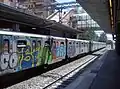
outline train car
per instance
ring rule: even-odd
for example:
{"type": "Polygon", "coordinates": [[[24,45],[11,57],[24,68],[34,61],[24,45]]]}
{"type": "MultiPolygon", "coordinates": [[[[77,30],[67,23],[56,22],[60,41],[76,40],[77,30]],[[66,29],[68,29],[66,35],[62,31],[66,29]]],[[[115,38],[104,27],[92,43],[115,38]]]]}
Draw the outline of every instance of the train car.
{"type": "Polygon", "coordinates": [[[71,39],[67,38],[67,54],[68,58],[71,58],[77,55],[77,52],[78,54],[80,49],[79,48],[79,43],[80,45],[79,40],[71,39]]]}
{"type": "Polygon", "coordinates": [[[49,37],[47,36],[32,34],[23,33],[15,32],[4,31],[0,31],[0,54],[1,52],[0,57],[0,74],[15,72],[16,72],[27,69],[38,66],[45,64],[46,64],[52,61],[52,53],[50,49],[50,44],[49,37]]]}
{"type": "Polygon", "coordinates": [[[51,36],[39,35],[35,34],[31,34],[18,32],[4,31],[0,31],[0,75],[4,75],[3,74],[16,72],[31,68],[36,67],[41,65],[50,64],[60,61],[64,60],[62,59],[70,58],[74,57],[80,54],[87,53],[90,51],[93,51],[103,47],[105,47],[105,43],[97,42],[90,42],[86,40],[82,40],[66,38],[51,36]]]}
{"type": "Polygon", "coordinates": [[[94,41],[92,41],[92,51],[95,51],[97,49],[98,43],[94,41]]]}
{"type": "Polygon", "coordinates": [[[54,63],[60,61],[61,61],[66,58],[66,39],[61,37],[59,37],[51,36],[51,43],[52,47],[51,45],[52,57],[53,58],[52,63],[54,63]]]}
{"type": "Polygon", "coordinates": [[[89,41],[85,40],[71,39],[67,38],[68,42],[67,43],[67,52],[68,50],[67,54],[69,58],[71,58],[77,56],[77,55],[89,52],[89,41]]]}
{"type": "Polygon", "coordinates": [[[85,40],[83,41],[84,43],[84,53],[88,53],[89,51],[89,41],[85,40]]]}

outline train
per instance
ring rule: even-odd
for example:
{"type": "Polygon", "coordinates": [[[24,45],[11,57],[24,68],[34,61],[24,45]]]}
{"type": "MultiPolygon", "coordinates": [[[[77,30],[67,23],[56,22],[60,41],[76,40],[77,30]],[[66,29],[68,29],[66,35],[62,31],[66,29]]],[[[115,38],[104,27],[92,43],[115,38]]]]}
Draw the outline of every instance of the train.
{"type": "Polygon", "coordinates": [[[5,31],[1,30],[0,33],[0,75],[2,75],[17,72],[25,70],[31,68],[36,67],[47,64],[49,65],[50,64],[61,61],[67,59],[72,58],[79,55],[97,50],[106,46],[106,43],[100,42],[90,41],[84,40],[74,39],[59,37],[43,35],[33,34],[19,32],[5,31]]]}

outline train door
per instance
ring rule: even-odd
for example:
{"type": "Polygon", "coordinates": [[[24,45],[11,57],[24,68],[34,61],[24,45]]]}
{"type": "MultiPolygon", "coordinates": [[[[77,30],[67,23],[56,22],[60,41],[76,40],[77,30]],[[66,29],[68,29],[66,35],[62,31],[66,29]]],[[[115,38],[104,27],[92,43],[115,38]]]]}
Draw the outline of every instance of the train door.
{"type": "Polygon", "coordinates": [[[71,57],[70,55],[71,58],[75,56],[76,50],[75,45],[75,41],[71,41],[71,57]]]}
{"type": "Polygon", "coordinates": [[[66,51],[65,45],[65,41],[63,40],[61,40],[60,45],[60,51],[61,55],[60,55],[62,59],[65,59],[66,51]]]}
{"type": "Polygon", "coordinates": [[[86,42],[86,54],[88,51],[88,42],[86,42]]]}
{"type": "Polygon", "coordinates": [[[90,45],[88,41],[88,46],[87,50],[88,50],[87,52],[89,52],[89,46],[90,45]]]}
{"type": "Polygon", "coordinates": [[[43,40],[42,39],[43,42],[42,57],[41,55],[42,60],[41,58],[42,61],[42,64],[50,64],[52,61],[52,53],[51,49],[52,47],[51,43],[51,39],[47,37],[42,38],[43,40]]]}
{"type": "Polygon", "coordinates": [[[81,54],[81,42],[79,40],[79,54],[81,54]]]}
{"type": "Polygon", "coordinates": [[[79,54],[81,54],[81,50],[82,48],[81,49],[82,45],[81,47],[82,44],[79,40],[79,54]]]}
{"type": "Polygon", "coordinates": [[[30,39],[32,40],[32,50],[33,58],[33,62],[34,66],[39,66],[40,65],[47,64],[49,60],[48,60],[50,52],[51,52],[50,47],[50,40],[45,38],[34,38],[30,39]]]}
{"type": "Polygon", "coordinates": [[[95,47],[96,45],[95,49],[96,51],[97,47],[97,43],[95,43],[95,47]]]}
{"type": "Polygon", "coordinates": [[[85,51],[87,54],[87,42],[85,42],[85,51]]]}
{"type": "Polygon", "coordinates": [[[69,59],[72,55],[72,43],[69,39],[68,41],[68,45],[67,52],[69,59]]]}
{"type": "Polygon", "coordinates": [[[79,53],[79,41],[76,41],[76,47],[75,45],[76,52],[75,56],[77,56],[79,53]]]}
{"type": "Polygon", "coordinates": [[[94,43],[94,51],[96,48],[96,43],[94,43]]]}
{"type": "Polygon", "coordinates": [[[90,48],[91,50],[89,51],[93,51],[93,41],[90,41],[90,48]]]}
{"type": "Polygon", "coordinates": [[[1,38],[2,42],[1,40],[2,46],[1,44],[2,49],[1,47],[2,50],[1,53],[0,68],[2,71],[8,70],[6,71],[7,73],[9,69],[9,72],[15,72],[16,70],[18,59],[18,57],[16,51],[16,43],[14,37],[15,36],[2,35],[2,40],[1,38]]]}
{"type": "Polygon", "coordinates": [[[14,71],[16,66],[17,68],[18,60],[17,47],[17,41],[16,43],[17,36],[11,36],[10,43],[10,62],[9,60],[10,64],[9,64],[11,69],[14,68],[14,71]]]}
{"type": "Polygon", "coordinates": [[[41,65],[41,61],[42,51],[43,47],[42,38],[38,38],[36,41],[36,45],[37,57],[36,55],[37,62],[36,66],[37,66],[41,65]]]}
{"type": "Polygon", "coordinates": [[[38,54],[37,47],[37,41],[36,43],[37,39],[38,38],[31,38],[31,42],[32,50],[32,66],[35,67],[36,67],[38,59],[37,61],[37,58],[38,54]]]}
{"type": "Polygon", "coordinates": [[[85,53],[85,42],[83,42],[83,53],[85,53]]]}
{"type": "Polygon", "coordinates": [[[66,46],[65,39],[57,39],[55,40],[56,44],[54,44],[54,51],[53,49],[54,54],[56,54],[56,58],[57,60],[55,61],[58,61],[62,59],[65,59],[66,53],[66,46]],[[56,53],[55,52],[56,50],[56,53]]]}
{"type": "Polygon", "coordinates": [[[58,57],[57,54],[58,41],[54,38],[52,38],[52,45],[51,49],[52,53],[52,60],[53,58],[52,63],[56,62],[58,57]]]}
{"type": "Polygon", "coordinates": [[[81,53],[84,53],[84,42],[81,42],[81,53]]]}
{"type": "Polygon", "coordinates": [[[88,52],[88,42],[86,42],[86,52],[88,52]]]}
{"type": "Polygon", "coordinates": [[[95,43],[96,47],[95,51],[96,49],[97,51],[97,43],[95,43]]]}
{"type": "Polygon", "coordinates": [[[92,51],[94,51],[94,42],[92,42],[92,51]]]}
{"type": "Polygon", "coordinates": [[[0,65],[1,71],[4,71],[9,69],[9,61],[10,57],[9,59],[10,55],[10,40],[8,36],[3,36],[2,34],[2,49],[1,56],[0,65]]]}
{"type": "Polygon", "coordinates": [[[84,42],[84,53],[86,53],[86,42],[84,42]]]}
{"type": "Polygon", "coordinates": [[[18,65],[19,63],[18,70],[18,71],[30,68],[32,67],[33,60],[32,59],[32,50],[31,52],[32,48],[31,45],[30,38],[27,37],[27,38],[23,36],[19,36],[17,40],[17,52],[19,60],[19,61],[18,65]]]}

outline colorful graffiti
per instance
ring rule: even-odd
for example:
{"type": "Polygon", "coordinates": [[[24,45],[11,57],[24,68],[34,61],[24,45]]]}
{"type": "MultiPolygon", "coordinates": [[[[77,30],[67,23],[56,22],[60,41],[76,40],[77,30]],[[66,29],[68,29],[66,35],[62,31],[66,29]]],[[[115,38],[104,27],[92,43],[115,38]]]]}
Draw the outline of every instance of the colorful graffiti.
{"type": "Polygon", "coordinates": [[[1,49],[0,50],[1,53],[0,58],[0,70],[2,71],[9,70],[18,71],[34,67],[44,64],[50,63],[52,60],[52,52],[51,52],[49,39],[40,40],[34,39],[36,40],[31,40],[31,38],[29,37],[22,37],[22,40],[21,37],[9,36],[1,36],[1,38],[0,38],[2,42],[2,44],[0,44],[1,49]],[[41,42],[42,40],[42,44],[41,42]]]}
{"type": "Polygon", "coordinates": [[[75,43],[76,42],[72,42],[72,41],[68,43],[68,50],[67,51],[68,57],[74,56],[76,52],[75,43]]]}
{"type": "Polygon", "coordinates": [[[27,44],[26,48],[23,48],[23,52],[19,57],[19,62],[20,66],[19,64],[20,69],[19,67],[20,70],[27,69],[33,67],[35,67],[41,65],[46,64],[52,61],[52,54],[51,53],[49,41],[45,41],[45,42],[44,46],[41,46],[41,42],[39,41],[36,43],[34,40],[32,43],[32,46],[28,45],[27,44]]]}
{"type": "MultiPolygon", "coordinates": [[[[38,38],[36,37],[27,36],[29,37],[24,36],[20,36],[6,35],[0,35],[0,75],[4,70],[4,73],[9,72],[15,72],[23,70],[34,67],[39,66],[45,64],[47,64],[58,61],[65,58],[67,52],[67,56],[70,57],[76,56],[78,54],[82,52],[83,54],[86,50],[90,51],[86,48],[89,46],[84,45],[83,42],[80,41],[80,43],[76,43],[77,41],[70,40],[66,41],[64,38],[60,39],[53,37],[54,38],[50,38],[47,36],[43,36],[38,38]],[[66,44],[67,42],[67,46],[66,44]]],[[[94,44],[92,42],[90,46],[94,46],[94,44]]],[[[93,48],[94,47],[91,47],[91,51],[93,48]]]]}
{"type": "Polygon", "coordinates": [[[60,58],[65,58],[66,52],[66,47],[65,42],[61,42],[56,40],[55,42],[54,40],[52,47],[52,51],[53,59],[56,59],[62,57],[60,58]]]}
{"type": "MultiPolygon", "coordinates": [[[[2,42],[2,48],[0,61],[0,69],[3,71],[9,69],[16,71],[18,71],[34,67],[39,66],[44,64],[48,64],[52,62],[52,61],[54,62],[55,61],[51,59],[55,59],[56,61],[60,58],[64,59],[66,55],[66,49],[65,40],[56,40],[45,38],[47,39],[39,38],[24,37],[14,36],[2,36],[4,37],[0,40],[4,40],[2,42]]],[[[71,56],[75,54],[75,43],[69,42],[68,49],[68,55],[71,56]]]]}
{"type": "Polygon", "coordinates": [[[0,39],[1,37],[0,41],[1,39],[1,46],[0,44],[1,49],[0,50],[1,50],[0,61],[0,70],[2,71],[8,69],[14,69],[17,65],[17,61],[18,57],[16,51],[15,53],[15,49],[12,49],[12,44],[14,44],[10,41],[13,39],[14,41],[15,38],[10,37],[12,36],[1,36],[0,39]]]}

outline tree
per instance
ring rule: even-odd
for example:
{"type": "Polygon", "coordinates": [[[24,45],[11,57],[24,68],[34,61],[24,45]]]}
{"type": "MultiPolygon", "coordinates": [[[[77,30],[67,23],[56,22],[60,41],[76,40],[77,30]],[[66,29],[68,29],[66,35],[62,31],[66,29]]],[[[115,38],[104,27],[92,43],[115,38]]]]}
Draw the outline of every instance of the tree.
{"type": "Polygon", "coordinates": [[[102,42],[106,42],[107,41],[107,37],[105,33],[102,33],[99,38],[99,41],[102,42]]]}
{"type": "Polygon", "coordinates": [[[95,30],[88,29],[90,30],[86,31],[86,40],[91,40],[98,41],[99,37],[98,36],[94,31],[95,30]]]}

